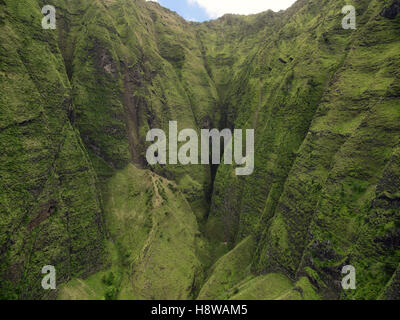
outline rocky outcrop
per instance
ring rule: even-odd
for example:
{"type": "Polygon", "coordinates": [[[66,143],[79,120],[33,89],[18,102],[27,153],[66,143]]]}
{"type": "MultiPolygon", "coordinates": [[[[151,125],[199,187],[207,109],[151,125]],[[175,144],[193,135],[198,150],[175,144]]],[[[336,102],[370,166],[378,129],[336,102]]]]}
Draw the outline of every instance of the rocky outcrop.
{"type": "Polygon", "coordinates": [[[382,10],[381,15],[382,16],[389,19],[395,19],[400,12],[400,1],[398,0],[394,0],[391,5],[390,5],[382,10]]]}

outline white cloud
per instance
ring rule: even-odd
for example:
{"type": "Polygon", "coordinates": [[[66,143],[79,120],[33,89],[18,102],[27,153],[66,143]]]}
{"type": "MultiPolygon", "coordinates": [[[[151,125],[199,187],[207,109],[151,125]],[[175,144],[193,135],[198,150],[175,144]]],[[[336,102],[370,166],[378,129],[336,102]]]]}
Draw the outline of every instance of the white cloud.
{"type": "Polygon", "coordinates": [[[271,9],[277,11],[290,7],[296,0],[186,0],[191,4],[197,3],[201,7],[205,9],[211,18],[216,18],[228,13],[243,14],[250,14],[257,13],[271,9]]]}

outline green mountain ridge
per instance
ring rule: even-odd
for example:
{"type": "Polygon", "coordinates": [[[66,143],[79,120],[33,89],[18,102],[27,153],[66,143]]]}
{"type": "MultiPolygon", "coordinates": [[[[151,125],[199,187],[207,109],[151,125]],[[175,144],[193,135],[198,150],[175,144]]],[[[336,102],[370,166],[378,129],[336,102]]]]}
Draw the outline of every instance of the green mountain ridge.
{"type": "Polygon", "coordinates": [[[400,229],[400,5],[398,0],[360,0],[356,1],[300,0],[287,10],[276,13],[271,11],[249,16],[226,15],[217,20],[201,23],[189,22],[157,3],[138,0],[52,0],[57,12],[57,30],[43,30],[41,8],[48,3],[41,0],[0,0],[0,254],[0,299],[391,299],[399,299],[400,229]],[[255,172],[249,176],[236,176],[231,165],[148,165],[145,156],[147,147],[146,134],[152,128],[168,129],[169,121],[177,121],[180,129],[255,129],[255,172]],[[41,288],[42,268],[53,264],[57,271],[57,291],[46,291],[41,288]],[[357,269],[357,290],[344,291],[341,287],[342,268],[351,264],[357,269]],[[342,6],[353,4],[357,10],[357,30],[342,29],[342,6]]]}

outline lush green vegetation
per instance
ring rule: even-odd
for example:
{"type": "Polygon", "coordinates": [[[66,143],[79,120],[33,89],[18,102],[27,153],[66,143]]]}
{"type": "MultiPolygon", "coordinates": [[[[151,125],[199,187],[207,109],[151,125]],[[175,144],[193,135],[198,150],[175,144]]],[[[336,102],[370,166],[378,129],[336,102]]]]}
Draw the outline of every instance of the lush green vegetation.
{"type": "Polygon", "coordinates": [[[400,227],[400,18],[393,0],[338,1],[334,0],[299,0],[290,9],[276,13],[271,11],[249,16],[227,15],[217,20],[203,23],[188,22],[156,3],[142,0],[53,0],[57,10],[57,30],[42,30],[41,0],[0,0],[0,298],[7,299],[319,299],[399,299],[400,227]],[[247,177],[237,177],[232,166],[171,165],[150,167],[145,160],[146,134],[150,128],[168,129],[169,120],[178,121],[179,129],[228,128],[255,128],[255,172],[247,177]],[[56,266],[58,290],[50,292],[41,289],[41,268],[48,264],[56,266]],[[350,264],[357,269],[357,290],[344,292],[340,286],[342,266],[350,264]],[[343,30],[341,8],[348,2],[357,7],[357,30],[343,30]]]}

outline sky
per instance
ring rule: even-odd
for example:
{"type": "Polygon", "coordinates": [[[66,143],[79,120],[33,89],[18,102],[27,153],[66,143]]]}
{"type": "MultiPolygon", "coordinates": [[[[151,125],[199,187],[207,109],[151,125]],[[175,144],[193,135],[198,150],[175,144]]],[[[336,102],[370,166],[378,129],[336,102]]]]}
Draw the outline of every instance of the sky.
{"type": "Polygon", "coordinates": [[[215,19],[227,13],[248,14],[258,13],[270,9],[277,11],[290,7],[296,0],[151,0],[157,2],[166,7],[178,13],[187,20],[201,22],[206,20],[215,19]]]}

